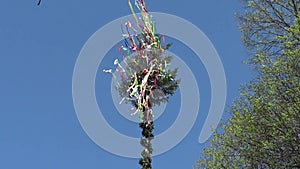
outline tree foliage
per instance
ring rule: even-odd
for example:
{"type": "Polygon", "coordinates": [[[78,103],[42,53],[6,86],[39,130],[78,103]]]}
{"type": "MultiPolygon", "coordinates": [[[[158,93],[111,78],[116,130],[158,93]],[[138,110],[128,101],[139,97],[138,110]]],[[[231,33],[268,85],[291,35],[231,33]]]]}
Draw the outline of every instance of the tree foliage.
{"type": "Polygon", "coordinates": [[[241,0],[243,6],[245,10],[245,12],[237,16],[239,20],[240,24],[240,28],[242,32],[242,38],[245,45],[249,49],[250,53],[254,55],[251,59],[251,63],[256,64],[260,64],[260,58],[254,56],[258,53],[262,53],[270,57],[275,58],[282,55],[286,39],[282,38],[288,35],[292,35],[299,43],[300,39],[299,33],[298,35],[297,32],[293,32],[291,28],[296,24],[298,17],[299,19],[300,10],[299,6],[300,2],[299,0],[241,0]]]}
{"type": "Polygon", "coordinates": [[[197,163],[199,168],[219,169],[224,168],[228,169],[241,168],[300,168],[300,17],[299,13],[300,7],[300,0],[252,0],[254,1],[243,0],[243,4],[248,4],[245,8],[245,12],[238,17],[241,23],[241,29],[245,45],[249,48],[250,54],[250,58],[248,63],[253,64],[258,72],[257,77],[249,83],[241,88],[241,95],[234,103],[230,111],[231,117],[228,121],[221,124],[219,132],[215,132],[213,137],[210,141],[210,146],[205,148],[200,159],[197,163]]]}

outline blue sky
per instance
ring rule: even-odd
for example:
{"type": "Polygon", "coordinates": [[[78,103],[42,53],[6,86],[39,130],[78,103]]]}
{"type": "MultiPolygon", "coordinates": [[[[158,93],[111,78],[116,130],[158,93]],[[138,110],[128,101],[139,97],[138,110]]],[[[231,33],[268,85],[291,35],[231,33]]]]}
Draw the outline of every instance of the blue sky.
{"type": "MultiPolygon", "coordinates": [[[[139,168],[138,160],[117,156],[102,149],[89,138],[82,128],[77,118],[72,99],[72,79],[75,63],[81,49],[90,36],[100,28],[111,21],[130,13],[126,0],[104,1],[97,0],[80,1],[42,0],[41,6],[37,7],[35,0],[24,1],[18,0],[1,0],[0,5],[0,78],[0,114],[0,169],[11,169],[27,168],[36,169],[63,169],[67,168],[78,169],[96,169],[139,168]]],[[[246,59],[246,51],[241,42],[237,21],[234,17],[234,13],[241,10],[238,0],[229,2],[216,0],[198,1],[187,0],[183,1],[165,0],[146,0],[148,8],[151,12],[161,12],[176,15],[190,21],[206,34],[215,47],[222,61],[225,70],[227,83],[227,106],[231,105],[233,99],[239,96],[238,89],[241,84],[251,80],[252,70],[241,62],[246,59]]],[[[185,60],[195,74],[201,95],[201,101],[199,113],[194,126],[191,131],[183,141],[170,151],[154,157],[153,168],[191,168],[199,157],[204,144],[198,144],[198,138],[205,118],[206,118],[210,102],[210,87],[207,74],[201,62],[194,60],[195,56],[187,47],[174,40],[171,51],[185,60]]],[[[107,81],[112,77],[98,73],[96,83],[96,92],[99,106],[103,106],[102,110],[105,117],[112,127],[120,132],[130,136],[139,137],[139,130],[136,123],[131,122],[121,117],[113,106],[110,95],[107,81]]],[[[178,91],[171,99],[164,113],[157,121],[155,130],[156,134],[161,133],[169,127],[176,117],[176,109],[178,109],[179,96],[178,91]]],[[[116,49],[112,49],[104,58],[104,63],[112,63],[116,56],[116,49]]],[[[113,66],[100,63],[100,68],[113,66]]],[[[229,117],[224,112],[224,118],[229,117]]]]}

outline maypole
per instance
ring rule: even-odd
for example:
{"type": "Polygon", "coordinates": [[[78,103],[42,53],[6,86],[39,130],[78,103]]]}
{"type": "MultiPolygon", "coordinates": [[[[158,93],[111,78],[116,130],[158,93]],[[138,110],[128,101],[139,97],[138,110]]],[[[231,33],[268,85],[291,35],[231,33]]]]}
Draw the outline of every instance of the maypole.
{"type": "Polygon", "coordinates": [[[125,24],[125,31],[122,26],[124,44],[118,47],[119,52],[123,55],[123,60],[121,64],[117,58],[114,62],[116,66],[115,72],[111,69],[102,71],[111,73],[116,83],[116,87],[122,99],[120,103],[124,102],[133,104],[133,111],[132,115],[139,115],[140,122],[139,126],[142,130],[142,137],[139,143],[145,148],[141,153],[142,158],[138,161],[143,169],[152,169],[152,160],[151,156],[153,152],[151,141],[154,137],[153,131],[154,127],[153,116],[153,106],[159,105],[163,102],[167,102],[169,98],[169,95],[173,95],[176,89],[178,88],[179,80],[175,80],[177,69],[171,70],[169,67],[172,57],[166,55],[166,51],[170,44],[163,46],[164,40],[164,36],[157,34],[155,29],[155,25],[151,16],[148,12],[144,0],[136,0],[135,5],[141,14],[141,17],[138,17],[130,1],[128,0],[128,4],[135,20],[136,28],[131,22],[127,21],[125,24]]]}

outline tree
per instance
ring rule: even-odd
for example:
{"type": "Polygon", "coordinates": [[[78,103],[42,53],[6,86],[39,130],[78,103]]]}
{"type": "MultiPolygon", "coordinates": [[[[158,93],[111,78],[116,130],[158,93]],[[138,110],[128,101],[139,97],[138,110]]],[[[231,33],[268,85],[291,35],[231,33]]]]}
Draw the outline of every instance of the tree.
{"type": "Polygon", "coordinates": [[[228,169],[235,168],[300,168],[300,35],[300,0],[252,0],[254,1],[243,0],[243,4],[248,4],[245,8],[245,12],[238,17],[240,21],[245,45],[249,50],[250,54],[250,58],[248,63],[254,65],[258,73],[256,78],[246,85],[241,88],[241,95],[234,103],[230,111],[231,117],[229,120],[221,123],[218,130],[210,141],[209,147],[205,148],[200,159],[197,163],[199,168],[224,168],[228,169]]]}
{"type": "Polygon", "coordinates": [[[124,102],[132,104],[135,111],[132,115],[138,114],[140,118],[139,126],[142,130],[142,136],[140,143],[144,148],[141,154],[142,158],[140,158],[139,163],[142,169],[152,169],[152,158],[151,156],[153,152],[151,141],[154,137],[153,106],[159,105],[163,102],[168,102],[169,96],[174,94],[178,87],[180,80],[176,80],[177,73],[177,69],[171,70],[169,66],[173,57],[166,55],[166,51],[170,46],[171,44],[163,45],[162,35],[155,33],[155,26],[151,16],[146,8],[145,1],[143,0],[136,0],[135,3],[142,16],[138,19],[131,4],[130,0],[128,0],[129,6],[136,21],[137,29],[132,25],[130,21],[126,22],[126,33],[123,29],[124,44],[120,46],[119,50],[123,57],[123,65],[117,59],[113,62],[116,66],[115,73],[111,69],[102,71],[112,73],[114,79],[116,83],[115,87],[124,102]]]}
{"type": "MultiPolygon", "coordinates": [[[[250,54],[255,56],[255,54],[263,53],[267,57],[275,58],[282,55],[283,49],[285,48],[284,44],[285,40],[283,37],[287,35],[292,35],[298,41],[300,41],[300,37],[298,33],[292,31],[291,27],[296,24],[298,17],[299,19],[300,10],[299,6],[300,0],[241,0],[245,11],[243,14],[237,16],[240,22],[240,28],[242,32],[242,38],[245,45],[249,50],[250,54]]],[[[250,59],[251,63],[255,65],[259,65],[260,61],[259,57],[251,57],[250,59]]]]}

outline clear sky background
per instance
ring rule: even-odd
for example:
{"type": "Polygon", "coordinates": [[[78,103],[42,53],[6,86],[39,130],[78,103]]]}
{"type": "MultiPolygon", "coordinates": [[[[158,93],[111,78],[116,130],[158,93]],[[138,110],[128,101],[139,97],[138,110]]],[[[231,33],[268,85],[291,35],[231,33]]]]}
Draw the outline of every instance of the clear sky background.
{"type": "MultiPolygon", "coordinates": [[[[36,6],[37,0],[0,0],[0,137],[0,169],[17,169],[21,168],[40,169],[115,169],[122,168],[129,169],[140,168],[137,159],[131,159],[117,156],[102,149],[92,141],[82,129],[75,113],[72,97],[72,78],[74,66],[80,51],[84,44],[92,34],[107,23],[130,13],[126,0],[104,1],[98,0],[74,1],[60,0],[42,0],[41,6],[36,6]]],[[[252,75],[251,69],[242,63],[246,58],[246,51],[241,42],[239,28],[233,13],[241,11],[239,0],[231,1],[209,0],[187,0],[183,1],[165,0],[146,0],[148,11],[168,13],[179,16],[191,22],[204,32],[212,42],[220,56],[225,70],[227,82],[227,108],[231,105],[234,98],[238,97],[238,89],[241,84],[250,80],[252,75]]],[[[209,108],[210,100],[210,87],[208,76],[202,64],[187,47],[174,40],[171,51],[183,59],[195,74],[198,83],[201,96],[201,101],[199,113],[197,120],[191,131],[183,141],[171,150],[154,158],[153,169],[171,168],[182,169],[191,168],[199,157],[201,150],[205,144],[198,144],[198,138],[209,108]]],[[[113,106],[110,95],[110,83],[106,82],[112,78],[108,74],[104,75],[99,71],[96,81],[96,89],[99,106],[103,106],[102,111],[107,120],[115,129],[124,134],[131,136],[139,137],[140,133],[137,124],[122,118],[113,106]]],[[[170,100],[163,115],[156,122],[155,134],[159,134],[168,128],[175,119],[180,95],[177,92],[170,100]]],[[[110,67],[117,54],[116,49],[111,49],[111,52],[107,54],[99,69],[105,67],[110,67]]],[[[224,113],[224,118],[228,118],[228,114],[224,113]]]]}

